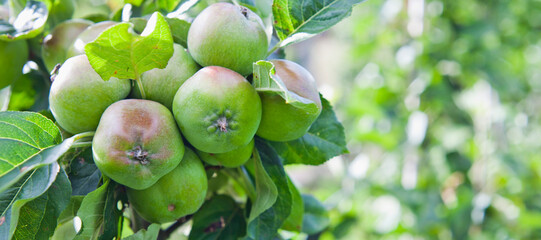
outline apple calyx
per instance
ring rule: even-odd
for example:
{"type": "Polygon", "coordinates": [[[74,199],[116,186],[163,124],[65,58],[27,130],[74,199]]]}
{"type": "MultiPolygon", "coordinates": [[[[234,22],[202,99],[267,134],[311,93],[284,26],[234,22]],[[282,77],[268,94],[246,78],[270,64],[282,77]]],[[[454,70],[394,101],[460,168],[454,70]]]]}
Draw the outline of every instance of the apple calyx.
{"type": "Polygon", "coordinates": [[[132,150],[129,150],[128,149],[127,154],[132,160],[138,161],[143,165],[145,165],[149,163],[148,156],[148,152],[142,149],[142,148],[140,145],[136,145],[132,150]]]}

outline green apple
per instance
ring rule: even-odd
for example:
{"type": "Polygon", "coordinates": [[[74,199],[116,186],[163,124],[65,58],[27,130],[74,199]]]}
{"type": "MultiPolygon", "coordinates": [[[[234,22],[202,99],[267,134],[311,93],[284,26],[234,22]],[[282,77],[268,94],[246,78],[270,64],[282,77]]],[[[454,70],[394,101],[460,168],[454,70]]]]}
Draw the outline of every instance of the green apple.
{"type": "Polygon", "coordinates": [[[173,103],[173,112],[181,131],[188,141],[198,150],[210,153],[225,153],[246,146],[252,140],[259,125],[261,114],[261,101],[256,91],[246,79],[237,73],[226,68],[214,66],[201,69],[181,86],[175,96],[173,103]]]}
{"type": "Polygon", "coordinates": [[[129,99],[116,102],[107,108],[101,118],[92,143],[93,154],[95,163],[102,173],[120,184],[139,190],[147,188],[153,185],[162,177],[177,167],[183,157],[185,149],[183,141],[172,114],[166,107],[154,101],[137,99],[129,99]]]}
{"type": "Polygon", "coordinates": [[[49,103],[51,111],[57,122],[60,126],[68,132],[74,134],[89,131],[94,131],[97,127],[102,114],[109,105],[126,97],[129,93],[131,89],[131,85],[130,80],[113,78],[105,82],[94,70],[85,55],[78,55],[67,60],[60,68],[51,86],[49,96],[49,103]]]}
{"type": "Polygon", "coordinates": [[[0,58],[0,88],[1,90],[23,75],[22,69],[24,65],[28,59],[28,47],[27,42],[23,40],[11,41],[4,41],[0,40],[0,51],[2,55],[0,58]]]}
{"type": "Polygon", "coordinates": [[[244,76],[251,74],[254,62],[265,58],[268,50],[268,39],[261,18],[256,14],[250,10],[244,7],[222,2],[213,4],[202,11],[194,20],[189,29],[187,43],[189,52],[196,61],[203,66],[211,66],[213,65],[225,67],[235,71],[244,76]]]}
{"type": "MultiPolygon", "coordinates": [[[[146,95],[146,99],[156,101],[171,109],[174,97],[180,86],[189,78],[197,72],[200,68],[187,52],[181,45],[174,44],[174,53],[168,62],[167,66],[163,69],[154,69],[144,72],[141,76],[142,84],[146,95]]],[[[133,95],[138,98],[140,98],[140,90],[137,84],[133,89],[133,95]]]]}
{"type": "Polygon", "coordinates": [[[104,21],[102,22],[96,23],[92,25],[87,28],[81,33],[78,36],[73,42],[67,53],[67,58],[86,53],[85,52],[84,49],[87,43],[94,41],[101,33],[110,27],[115,25],[118,22],[108,21],[104,21]]]}
{"type": "Polygon", "coordinates": [[[93,24],[91,21],[80,19],[74,19],[67,21],[63,22],[56,26],[51,33],[44,38],[41,52],[42,58],[46,66],[48,71],[51,72],[56,64],[61,64],[68,58],[67,54],[68,50],[73,44],[76,38],[88,27],[93,24]]]}
{"type": "Polygon", "coordinates": [[[210,165],[217,166],[222,166],[232,168],[238,167],[242,165],[249,160],[252,154],[254,147],[254,140],[252,139],[248,145],[239,148],[229,152],[221,153],[208,153],[201,151],[197,150],[197,153],[201,159],[205,162],[210,165]]]}
{"type": "Polygon", "coordinates": [[[155,184],[148,188],[143,190],[127,189],[128,201],[138,214],[146,220],[153,223],[162,223],[171,222],[182,217],[196,212],[202,205],[205,199],[208,187],[206,172],[200,160],[192,150],[187,148],[184,157],[178,166],[166,175],[159,179],[155,184]]]}
{"type": "Polygon", "coordinates": [[[291,61],[285,60],[271,60],[275,67],[277,76],[283,81],[289,91],[314,102],[317,106],[318,112],[309,112],[286,103],[284,98],[277,94],[264,92],[259,93],[261,98],[263,113],[260,125],[257,131],[257,135],[265,139],[273,141],[287,141],[294,140],[303,136],[308,130],[311,125],[318,117],[322,109],[322,105],[314,78],[305,68],[291,61]]]}

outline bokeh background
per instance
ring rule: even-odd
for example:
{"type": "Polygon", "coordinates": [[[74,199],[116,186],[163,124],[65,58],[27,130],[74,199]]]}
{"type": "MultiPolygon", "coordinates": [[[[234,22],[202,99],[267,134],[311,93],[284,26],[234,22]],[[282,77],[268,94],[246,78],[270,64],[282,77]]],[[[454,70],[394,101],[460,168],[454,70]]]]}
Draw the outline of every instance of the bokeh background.
{"type": "MultiPolygon", "coordinates": [[[[369,0],[354,7],[352,15],[322,35],[286,48],[287,58],[300,62],[316,76],[319,89],[333,104],[338,117],[344,124],[350,153],[333,159],[321,166],[288,166],[287,170],[302,192],[313,194],[329,209],[330,223],[326,231],[319,235],[321,239],[540,239],[541,235],[541,131],[540,123],[541,95],[541,1],[527,0],[492,0],[484,1],[460,0],[369,0]]],[[[292,236],[301,240],[307,236],[292,236]]]]}

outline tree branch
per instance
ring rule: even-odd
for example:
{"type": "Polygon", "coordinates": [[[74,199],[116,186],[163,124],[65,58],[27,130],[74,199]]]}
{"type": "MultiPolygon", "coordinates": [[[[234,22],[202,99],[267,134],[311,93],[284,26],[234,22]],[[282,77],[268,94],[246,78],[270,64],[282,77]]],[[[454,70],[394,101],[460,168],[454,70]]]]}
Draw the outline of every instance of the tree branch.
{"type": "Polygon", "coordinates": [[[164,230],[160,230],[157,240],[164,240],[168,239],[171,234],[177,229],[185,223],[189,221],[193,216],[193,214],[182,217],[182,218],[179,219],[172,225],[166,229],[164,230]]]}

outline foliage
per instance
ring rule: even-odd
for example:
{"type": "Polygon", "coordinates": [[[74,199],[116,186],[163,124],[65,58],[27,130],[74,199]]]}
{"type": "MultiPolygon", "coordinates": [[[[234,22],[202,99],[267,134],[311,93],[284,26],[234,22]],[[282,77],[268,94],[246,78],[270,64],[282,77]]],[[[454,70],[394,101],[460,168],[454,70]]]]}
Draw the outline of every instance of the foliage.
{"type": "Polygon", "coordinates": [[[329,169],[316,168],[306,169],[289,168],[299,174],[332,175],[300,182],[301,191],[314,193],[328,207],[331,220],[329,227],[319,239],[540,239],[541,207],[539,203],[541,176],[539,144],[539,95],[541,88],[539,77],[539,32],[535,31],[539,26],[540,3],[533,1],[471,1],[437,0],[415,1],[388,0],[383,1],[369,1],[353,9],[352,17],[340,23],[327,34],[287,50],[287,54],[309,62],[316,75],[325,75],[328,88],[321,93],[335,105],[337,117],[344,122],[350,154],[328,162],[329,169]],[[318,51],[302,51],[311,46],[326,46],[318,51]],[[342,59],[323,64],[319,59],[342,59]]]}
{"type": "MultiPolygon", "coordinates": [[[[328,101],[322,97],[323,111],[306,135],[300,139],[281,143],[256,138],[253,156],[245,165],[234,169],[206,166],[211,182],[214,174],[226,179],[208,192],[205,204],[196,213],[184,217],[171,224],[149,224],[131,208],[125,192],[127,188],[102,175],[94,163],[91,145],[94,132],[84,132],[72,136],[59,127],[49,110],[48,101],[49,89],[61,63],[65,61],[70,47],[81,44],[77,36],[91,24],[108,20],[118,22],[105,30],[83,48],[91,65],[105,82],[112,77],[132,79],[141,91],[141,97],[145,98],[140,76],[143,72],[156,68],[164,69],[173,54],[173,42],[185,47],[191,20],[204,8],[215,1],[145,0],[111,0],[101,1],[79,0],[10,0],[0,6],[0,41],[19,41],[28,45],[30,54],[17,56],[28,61],[22,70],[22,76],[0,92],[0,239],[29,239],[60,238],[75,235],[75,239],[167,239],[180,229],[191,225],[189,239],[265,239],[282,238],[282,229],[316,236],[327,227],[329,219],[324,207],[315,197],[302,195],[284,168],[284,164],[319,165],[334,157],[347,152],[344,130],[328,101]]],[[[313,6],[306,5],[301,12],[292,7],[306,4],[299,0],[277,1],[257,1],[232,1],[247,7],[261,15],[273,40],[268,55],[282,54],[284,46],[307,39],[328,29],[351,14],[352,6],[363,1],[313,1],[313,6]]],[[[289,91],[282,81],[274,75],[274,65],[266,59],[254,64],[254,74],[247,77],[257,91],[277,93],[293,106],[313,113],[318,111],[316,104],[289,91]]]]}

